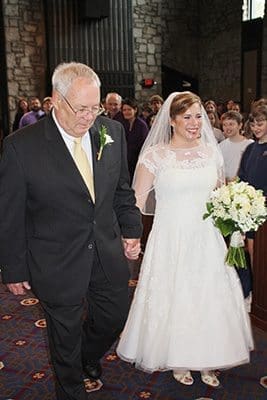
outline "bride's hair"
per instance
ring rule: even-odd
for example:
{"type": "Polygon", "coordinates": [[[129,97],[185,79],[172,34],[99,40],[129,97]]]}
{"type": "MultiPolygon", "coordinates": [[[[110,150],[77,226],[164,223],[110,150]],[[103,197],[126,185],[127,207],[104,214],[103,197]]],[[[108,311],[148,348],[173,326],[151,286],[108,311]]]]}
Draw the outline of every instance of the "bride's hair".
{"type": "Polygon", "coordinates": [[[171,119],[175,118],[176,115],[179,115],[185,113],[193,104],[198,103],[201,107],[201,99],[196,94],[189,92],[184,92],[176,95],[173,99],[170,106],[170,117],[171,119]]]}

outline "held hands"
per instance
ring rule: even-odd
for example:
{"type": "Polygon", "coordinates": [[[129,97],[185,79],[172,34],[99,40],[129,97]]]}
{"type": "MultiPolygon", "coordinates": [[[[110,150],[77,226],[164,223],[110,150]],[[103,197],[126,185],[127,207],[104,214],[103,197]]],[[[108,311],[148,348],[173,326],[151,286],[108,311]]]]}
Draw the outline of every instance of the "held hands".
{"type": "Polygon", "coordinates": [[[123,240],[124,252],[125,256],[130,260],[134,260],[138,259],[141,249],[140,239],[124,239],[123,237],[122,242],[123,240]]]}
{"type": "Polygon", "coordinates": [[[7,284],[6,285],[9,291],[15,295],[22,295],[26,294],[26,290],[30,290],[31,288],[28,281],[24,281],[24,282],[15,283],[11,283],[7,284]]]}

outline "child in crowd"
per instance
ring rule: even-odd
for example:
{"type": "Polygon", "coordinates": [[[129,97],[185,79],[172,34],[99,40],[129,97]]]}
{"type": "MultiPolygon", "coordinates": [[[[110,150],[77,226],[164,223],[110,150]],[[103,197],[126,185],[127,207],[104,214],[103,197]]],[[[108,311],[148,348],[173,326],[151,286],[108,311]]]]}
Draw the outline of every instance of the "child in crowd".
{"type": "MultiPolygon", "coordinates": [[[[261,105],[253,110],[249,117],[250,127],[256,139],[256,141],[249,145],[244,152],[242,157],[238,174],[240,179],[247,182],[252,185],[257,189],[263,190],[265,196],[267,196],[267,173],[266,175],[267,167],[267,105],[261,105]]],[[[247,235],[248,249],[252,265],[253,263],[253,244],[254,232],[249,232],[247,235]]]]}
{"type": "Polygon", "coordinates": [[[241,158],[244,151],[249,144],[254,140],[245,138],[241,133],[242,125],[242,115],[235,111],[228,111],[222,115],[221,119],[223,131],[226,139],[219,144],[221,150],[223,155],[225,166],[225,176],[227,182],[234,180],[237,176],[238,171],[241,158]]]}

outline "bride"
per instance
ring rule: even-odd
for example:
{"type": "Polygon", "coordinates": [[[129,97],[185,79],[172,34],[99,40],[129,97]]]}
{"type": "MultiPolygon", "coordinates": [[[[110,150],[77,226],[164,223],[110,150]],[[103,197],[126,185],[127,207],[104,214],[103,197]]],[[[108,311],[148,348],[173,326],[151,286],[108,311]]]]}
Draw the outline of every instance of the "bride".
{"type": "Polygon", "coordinates": [[[224,182],[222,157],[219,151],[207,116],[201,104],[200,98],[191,92],[171,93],[157,115],[140,154],[135,174],[133,185],[136,192],[137,204],[144,214],[155,214],[152,228],[146,247],[138,283],[128,318],[117,349],[118,356],[147,372],[172,370],[174,378],[185,385],[193,385],[193,378],[190,371],[200,371],[202,382],[215,387],[221,385],[213,370],[227,368],[249,362],[250,352],[253,348],[253,342],[249,318],[246,311],[240,282],[234,268],[224,264],[226,246],[223,238],[210,219],[203,220],[205,205],[212,190],[224,182]]]}

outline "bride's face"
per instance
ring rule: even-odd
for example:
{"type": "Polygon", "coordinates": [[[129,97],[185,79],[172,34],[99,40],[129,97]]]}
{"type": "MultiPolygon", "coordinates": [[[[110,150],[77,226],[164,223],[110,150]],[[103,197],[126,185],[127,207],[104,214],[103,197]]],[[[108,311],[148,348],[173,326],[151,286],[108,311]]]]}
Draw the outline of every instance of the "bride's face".
{"type": "Polygon", "coordinates": [[[177,115],[174,119],[171,120],[171,124],[173,128],[173,136],[172,141],[177,144],[182,143],[190,143],[195,141],[199,138],[201,134],[202,120],[202,116],[200,104],[195,103],[190,107],[182,114],[177,115]]]}

